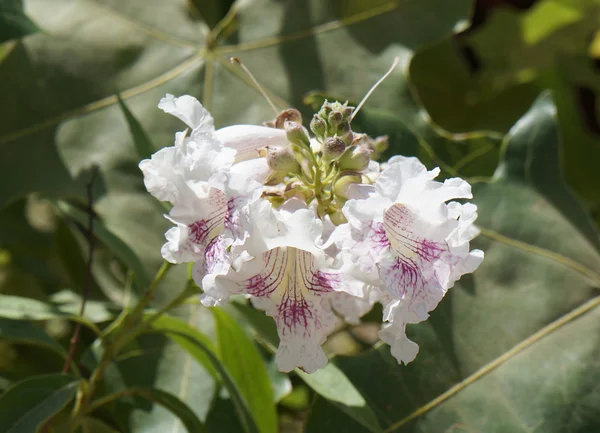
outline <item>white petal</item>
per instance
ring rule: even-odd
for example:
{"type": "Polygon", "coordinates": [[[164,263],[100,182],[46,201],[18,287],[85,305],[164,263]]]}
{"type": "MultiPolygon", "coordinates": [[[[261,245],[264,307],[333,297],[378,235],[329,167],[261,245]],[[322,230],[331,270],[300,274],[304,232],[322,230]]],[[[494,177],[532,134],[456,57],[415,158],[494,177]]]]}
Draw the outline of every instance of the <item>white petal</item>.
{"type": "Polygon", "coordinates": [[[405,331],[405,324],[399,321],[387,324],[379,332],[380,339],[390,345],[391,353],[397,360],[400,363],[407,364],[415,359],[419,349],[418,345],[407,338],[405,331]]]}
{"type": "Polygon", "coordinates": [[[223,293],[242,293],[251,295],[254,305],[263,310],[275,320],[280,338],[280,345],[276,355],[276,363],[282,371],[288,372],[297,367],[301,367],[307,372],[312,372],[326,364],[327,360],[321,346],[327,336],[334,328],[337,320],[331,309],[330,298],[333,293],[344,288],[339,275],[323,272],[316,268],[314,256],[309,252],[290,247],[277,247],[242,265],[238,272],[231,271],[225,276],[220,276],[215,279],[214,285],[204,285],[206,293],[202,300],[205,304],[223,293]]]}
{"type": "Polygon", "coordinates": [[[363,288],[363,296],[355,296],[345,292],[337,292],[333,294],[331,300],[332,306],[337,313],[343,316],[345,322],[352,324],[359,324],[361,317],[370,311],[379,298],[377,290],[371,286],[363,288]]]}
{"type": "Polygon", "coordinates": [[[236,162],[239,162],[259,157],[258,150],[267,146],[272,146],[277,147],[289,145],[286,136],[285,130],[253,125],[234,125],[216,130],[216,136],[224,146],[237,150],[236,158],[236,162]]]}
{"type": "Polygon", "coordinates": [[[250,239],[247,247],[250,254],[256,256],[266,251],[279,247],[289,246],[301,249],[318,255],[323,254],[317,245],[320,241],[322,234],[322,221],[317,218],[313,211],[306,209],[298,209],[293,212],[279,210],[275,210],[267,200],[258,200],[250,206],[250,220],[253,224],[252,229],[253,235],[250,239]]]}
{"type": "Polygon", "coordinates": [[[214,124],[212,116],[202,106],[196,98],[188,95],[184,95],[177,98],[170,94],[168,94],[160,100],[158,107],[167,113],[176,116],[192,129],[192,136],[202,133],[210,133],[214,131],[214,124]]]}

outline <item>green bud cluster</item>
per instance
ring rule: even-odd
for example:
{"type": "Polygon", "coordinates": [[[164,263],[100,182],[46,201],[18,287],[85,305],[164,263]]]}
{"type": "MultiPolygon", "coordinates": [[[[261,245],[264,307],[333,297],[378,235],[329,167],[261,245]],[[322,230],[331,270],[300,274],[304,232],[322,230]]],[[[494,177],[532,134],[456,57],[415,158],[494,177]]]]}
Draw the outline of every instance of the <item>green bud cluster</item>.
{"type": "Polygon", "coordinates": [[[364,134],[355,134],[350,127],[354,108],[347,103],[331,102],[325,101],[321,108],[313,117],[310,123],[310,129],[314,135],[312,140],[308,130],[303,126],[300,113],[293,109],[284,110],[273,121],[269,122],[269,126],[285,130],[290,147],[266,147],[261,153],[273,171],[269,185],[279,187],[264,194],[275,206],[292,197],[301,198],[308,204],[315,199],[318,216],[322,218],[328,215],[331,221],[337,225],[346,221],[341,209],[348,198],[348,191],[353,184],[361,183],[365,178],[365,174],[373,153],[384,151],[387,144],[387,137],[372,139],[364,134]]]}

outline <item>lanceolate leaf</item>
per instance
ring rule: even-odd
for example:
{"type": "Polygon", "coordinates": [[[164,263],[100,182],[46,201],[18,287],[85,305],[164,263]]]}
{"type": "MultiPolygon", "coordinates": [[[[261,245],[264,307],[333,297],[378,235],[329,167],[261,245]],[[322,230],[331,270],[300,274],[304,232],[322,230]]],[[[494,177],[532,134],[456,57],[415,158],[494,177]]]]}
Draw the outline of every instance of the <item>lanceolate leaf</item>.
{"type": "Polygon", "coordinates": [[[277,418],[273,395],[273,391],[265,363],[253,341],[246,335],[243,329],[222,310],[214,307],[212,311],[215,319],[220,358],[235,382],[255,419],[260,432],[277,432],[277,418]]]}
{"type": "MultiPolygon", "coordinates": [[[[595,361],[600,343],[597,330],[600,317],[600,255],[588,233],[581,209],[562,181],[558,164],[550,164],[559,147],[554,107],[550,95],[542,96],[506,137],[504,160],[491,181],[475,185],[474,195],[480,214],[478,221],[482,233],[473,244],[487,252],[483,265],[469,278],[464,278],[455,286],[425,324],[408,327],[412,337],[421,347],[417,359],[406,367],[397,365],[384,345],[357,358],[341,358],[337,363],[373,406],[387,432],[426,432],[452,429],[523,432],[537,429],[544,432],[593,431],[600,428],[597,412],[589,409],[598,405],[597,383],[600,372],[595,361]]],[[[335,425],[341,430],[366,432],[346,416],[321,402],[317,404],[308,425],[310,432],[326,432],[335,425]]]]}
{"type": "Polygon", "coordinates": [[[0,318],[0,339],[8,341],[13,343],[31,345],[42,347],[51,350],[62,357],[66,357],[66,352],[63,347],[54,340],[41,328],[29,322],[23,321],[12,320],[0,318]]]}
{"type": "Polygon", "coordinates": [[[72,376],[57,374],[37,376],[22,381],[16,384],[0,396],[0,433],[36,433],[39,426],[63,408],[75,397],[80,381],[72,376]]]}

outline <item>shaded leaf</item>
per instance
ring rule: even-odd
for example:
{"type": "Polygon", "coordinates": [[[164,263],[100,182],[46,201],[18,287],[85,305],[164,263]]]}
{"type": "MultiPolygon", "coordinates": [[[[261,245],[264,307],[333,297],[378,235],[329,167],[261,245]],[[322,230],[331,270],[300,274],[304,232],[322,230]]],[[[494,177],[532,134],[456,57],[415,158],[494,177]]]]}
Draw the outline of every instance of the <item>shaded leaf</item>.
{"type": "Polygon", "coordinates": [[[61,410],[74,398],[79,386],[80,381],[72,376],[57,374],[32,377],[17,383],[0,396],[0,433],[35,433],[40,425],[61,410]]]}
{"type": "Polygon", "coordinates": [[[155,152],[155,148],[147,134],[144,130],[142,126],[128,108],[126,104],[118,94],[118,101],[126,120],[136,149],[140,160],[147,159],[155,152]]]}
{"type": "Polygon", "coordinates": [[[23,0],[3,0],[0,4],[0,44],[8,40],[20,38],[29,34],[39,31],[39,29],[35,23],[24,13],[23,6],[23,0]]]}
{"type": "Polygon", "coordinates": [[[43,329],[29,322],[17,320],[12,320],[0,318],[0,339],[8,341],[13,343],[31,345],[45,348],[50,350],[64,358],[67,354],[63,347],[49,336],[43,329]]]}

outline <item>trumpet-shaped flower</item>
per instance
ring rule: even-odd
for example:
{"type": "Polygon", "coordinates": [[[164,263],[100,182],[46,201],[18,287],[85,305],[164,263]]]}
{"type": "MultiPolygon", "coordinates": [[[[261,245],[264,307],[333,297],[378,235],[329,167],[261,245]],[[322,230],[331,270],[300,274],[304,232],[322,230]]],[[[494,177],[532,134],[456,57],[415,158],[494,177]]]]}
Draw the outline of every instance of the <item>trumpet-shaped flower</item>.
{"type": "Polygon", "coordinates": [[[337,228],[333,236],[342,251],[347,251],[355,267],[354,275],[379,288],[385,300],[384,320],[391,323],[381,331],[380,337],[392,346],[392,352],[397,359],[406,363],[413,360],[417,352],[415,344],[408,341],[404,333],[405,325],[426,320],[429,312],[435,308],[450,287],[465,273],[473,272],[483,260],[483,252],[479,250],[469,251],[469,242],[478,232],[472,224],[477,215],[475,205],[447,201],[459,198],[472,198],[469,184],[459,178],[449,179],[442,183],[433,180],[439,173],[439,169],[429,171],[415,158],[394,157],[371,188],[366,198],[349,200],[342,209],[350,224],[337,228]]]}
{"type": "Polygon", "coordinates": [[[216,130],[211,116],[194,97],[168,95],[159,102],[159,107],[182,120],[189,130],[176,133],[174,145],[157,151],[151,159],[140,162],[146,187],[157,199],[173,204],[167,217],[175,226],[168,230],[161,255],[172,263],[194,262],[193,277],[204,291],[200,299],[205,306],[220,305],[233,295],[244,295],[275,321],[280,341],[275,359],[278,367],[287,372],[297,367],[311,373],[328,362],[322,345],[341,318],[353,325],[378,302],[384,305],[381,339],[390,345],[393,356],[405,363],[414,360],[419,347],[405,336],[405,325],[424,321],[450,288],[463,274],[474,271],[484,257],[482,251],[469,249],[469,242],[475,235],[476,206],[452,201],[471,198],[470,185],[458,178],[435,182],[439,169],[429,171],[415,158],[395,157],[381,165],[369,159],[387,147],[386,137],[371,138],[351,132],[352,106],[326,102],[310,123],[314,137],[301,124],[301,114],[294,109],[284,110],[269,126],[235,125],[216,130]]]}

